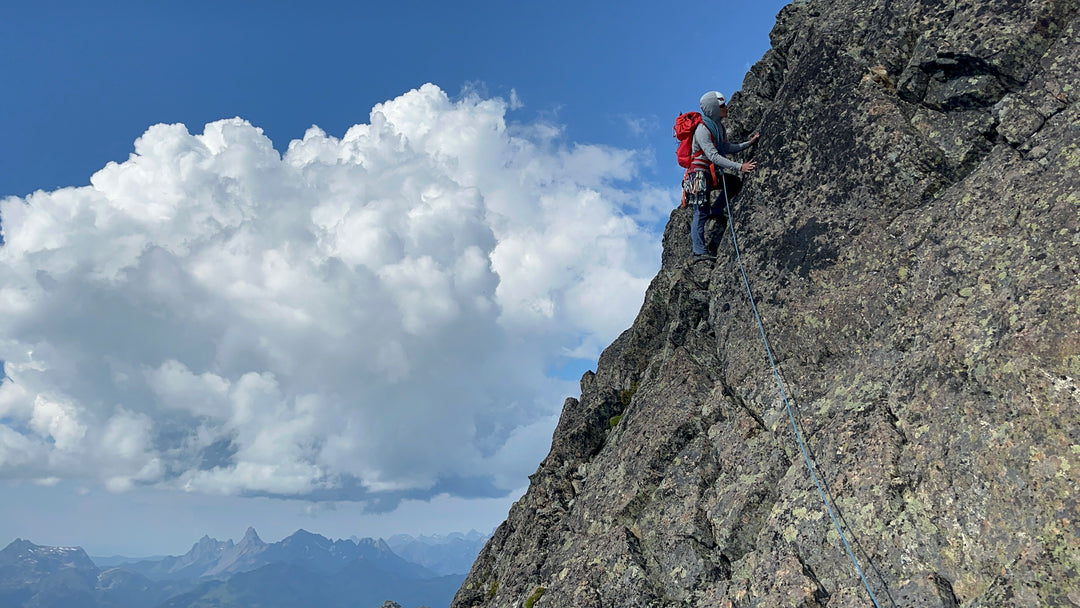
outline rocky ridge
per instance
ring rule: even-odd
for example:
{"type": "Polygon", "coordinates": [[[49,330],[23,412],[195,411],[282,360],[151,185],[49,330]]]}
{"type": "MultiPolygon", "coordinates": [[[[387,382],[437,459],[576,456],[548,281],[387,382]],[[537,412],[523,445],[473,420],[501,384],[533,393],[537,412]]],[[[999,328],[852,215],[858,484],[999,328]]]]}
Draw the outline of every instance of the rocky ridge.
{"type": "MultiPolygon", "coordinates": [[[[1073,0],[977,2],[918,0],[797,0],[779,13],[769,50],[733,97],[728,128],[733,140],[759,129],[758,166],[734,206],[734,224],[759,311],[802,432],[880,606],[1080,606],[1080,108],[1080,6],[1073,0]]],[[[725,224],[711,227],[717,262],[689,264],[689,211],[676,209],[665,231],[662,266],[633,325],[602,354],[596,371],[582,377],[580,399],[567,399],[548,455],[479,557],[452,608],[578,608],[758,606],[844,607],[872,605],[803,461],[749,302],[725,224]]]]}

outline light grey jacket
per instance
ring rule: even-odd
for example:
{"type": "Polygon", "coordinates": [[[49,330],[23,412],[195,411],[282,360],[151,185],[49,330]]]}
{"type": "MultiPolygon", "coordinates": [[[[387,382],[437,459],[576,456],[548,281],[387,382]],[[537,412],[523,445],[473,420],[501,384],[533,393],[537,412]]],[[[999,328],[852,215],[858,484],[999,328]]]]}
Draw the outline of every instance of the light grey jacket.
{"type": "Polygon", "coordinates": [[[726,158],[724,154],[732,154],[743,150],[750,146],[749,142],[734,144],[727,141],[725,128],[720,117],[720,107],[714,95],[706,94],[701,100],[701,107],[703,115],[713,120],[719,128],[720,141],[718,145],[714,144],[711,132],[704,123],[698,125],[694,131],[691,154],[692,159],[701,150],[704,154],[704,158],[720,167],[740,171],[742,164],[726,158]]]}

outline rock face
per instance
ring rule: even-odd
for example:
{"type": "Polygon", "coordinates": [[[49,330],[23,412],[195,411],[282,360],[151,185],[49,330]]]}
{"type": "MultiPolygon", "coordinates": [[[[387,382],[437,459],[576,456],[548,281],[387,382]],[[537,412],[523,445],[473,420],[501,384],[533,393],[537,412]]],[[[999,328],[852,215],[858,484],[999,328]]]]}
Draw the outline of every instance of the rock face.
{"type": "MultiPolygon", "coordinates": [[[[733,140],[759,129],[758,167],[734,204],[734,224],[743,260],[793,411],[871,588],[881,606],[1080,606],[1080,43],[1080,5],[1074,0],[935,1],[931,0],[797,1],[780,12],[769,50],[732,100],[729,130],[733,140]]],[[[602,354],[596,371],[581,378],[581,399],[568,399],[546,459],[476,562],[452,607],[565,608],[781,606],[862,607],[873,605],[803,460],[724,225],[712,227],[718,260],[689,265],[689,211],[674,211],[664,236],[663,266],[648,290],[638,319],[602,354]]]]}

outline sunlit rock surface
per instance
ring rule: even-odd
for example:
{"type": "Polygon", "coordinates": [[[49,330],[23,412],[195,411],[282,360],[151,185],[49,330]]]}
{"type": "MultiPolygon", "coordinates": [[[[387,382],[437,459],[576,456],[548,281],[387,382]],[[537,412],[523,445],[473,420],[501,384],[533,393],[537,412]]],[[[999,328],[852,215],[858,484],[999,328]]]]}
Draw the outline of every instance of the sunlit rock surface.
{"type": "MultiPolygon", "coordinates": [[[[1075,0],[944,2],[909,0],[836,0],[793,3],[780,13],[769,50],[732,100],[729,132],[735,141],[759,129],[758,166],[735,204],[734,225],[760,313],[797,419],[874,594],[881,606],[1080,606],[1080,24],[1080,7],[1075,0]]],[[[665,233],[663,262],[636,320],[581,381],[582,396],[567,401],[550,449],[529,488],[481,554],[452,607],[591,608],[745,606],[862,607],[873,605],[802,459],[724,224],[710,228],[719,259],[689,265],[689,210],[675,210],[665,233]]]]}

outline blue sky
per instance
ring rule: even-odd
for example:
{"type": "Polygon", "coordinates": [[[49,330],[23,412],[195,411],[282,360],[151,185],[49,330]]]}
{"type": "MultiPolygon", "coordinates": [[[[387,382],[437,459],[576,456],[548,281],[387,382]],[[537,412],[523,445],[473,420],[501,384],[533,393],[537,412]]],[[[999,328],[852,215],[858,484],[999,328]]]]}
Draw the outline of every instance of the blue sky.
{"type": "Polygon", "coordinates": [[[784,2],[718,3],[707,17],[665,2],[359,3],[249,3],[13,2],[0,9],[0,135],[0,228],[0,354],[6,372],[0,398],[0,545],[21,536],[42,544],[79,544],[96,554],[182,553],[201,535],[238,538],[248,524],[273,541],[301,527],[333,537],[490,530],[501,521],[545,453],[564,397],[577,395],[577,377],[632,319],[659,261],[659,233],[678,192],[671,123],[711,88],[730,95],[768,47],[768,32],[784,2]]]}

